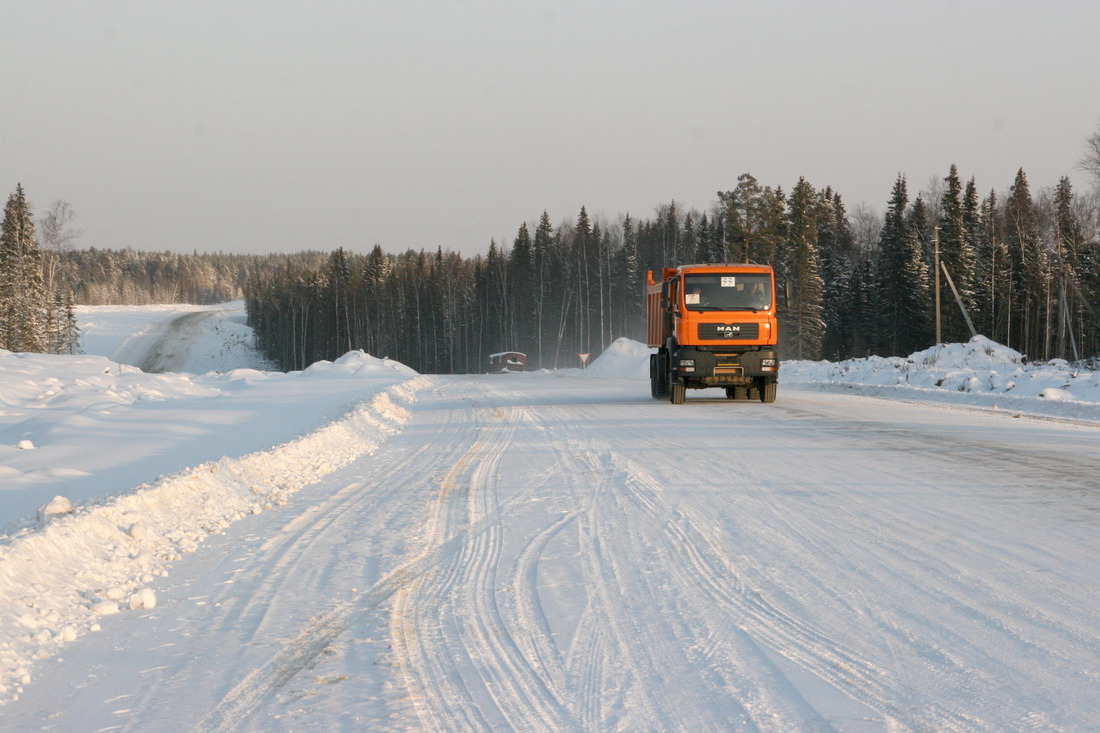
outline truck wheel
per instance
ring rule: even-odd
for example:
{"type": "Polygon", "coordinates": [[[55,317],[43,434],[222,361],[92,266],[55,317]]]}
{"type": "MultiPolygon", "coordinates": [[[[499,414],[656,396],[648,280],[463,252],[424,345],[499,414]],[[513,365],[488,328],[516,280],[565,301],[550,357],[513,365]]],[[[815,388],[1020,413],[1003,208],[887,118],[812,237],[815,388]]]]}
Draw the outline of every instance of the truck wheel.
{"type": "Polygon", "coordinates": [[[777,381],[769,381],[760,386],[759,392],[761,403],[771,403],[775,401],[777,392],[777,381]]]}
{"type": "Polygon", "coordinates": [[[666,398],[669,394],[669,382],[670,380],[668,358],[667,353],[657,353],[656,358],[657,398],[666,398]]]}
{"type": "Polygon", "coordinates": [[[672,383],[671,388],[670,399],[673,404],[683,404],[686,396],[686,385],[682,383],[672,383]]]}
{"type": "Polygon", "coordinates": [[[656,399],[662,399],[668,396],[668,385],[669,377],[667,357],[660,353],[650,355],[651,396],[656,399]]]}

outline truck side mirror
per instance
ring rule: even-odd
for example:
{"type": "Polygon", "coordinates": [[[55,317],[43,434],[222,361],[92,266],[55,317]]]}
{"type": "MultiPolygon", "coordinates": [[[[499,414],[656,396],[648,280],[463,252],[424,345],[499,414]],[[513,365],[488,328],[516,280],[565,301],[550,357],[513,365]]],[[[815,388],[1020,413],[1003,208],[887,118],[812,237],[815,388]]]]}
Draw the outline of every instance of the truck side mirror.
{"type": "Polygon", "coordinates": [[[676,305],[674,299],[675,292],[672,286],[673,281],[667,280],[663,283],[662,290],[662,300],[664,309],[666,313],[672,313],[676,311],[676,305]]]}

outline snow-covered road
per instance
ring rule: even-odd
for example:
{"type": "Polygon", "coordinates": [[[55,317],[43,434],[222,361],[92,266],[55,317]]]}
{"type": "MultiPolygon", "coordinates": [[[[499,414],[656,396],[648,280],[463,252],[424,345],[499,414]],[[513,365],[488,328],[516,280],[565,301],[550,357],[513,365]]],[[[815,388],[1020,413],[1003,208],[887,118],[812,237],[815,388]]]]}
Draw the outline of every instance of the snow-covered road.
{"type": "Polygon", "coordinates": [[[949,406],[924,406],[782,388],[775,405],[720,400],[721,392],[692,393],[683,407],[649,399],[645,383],[543,374],[422,378],[407,424],[374,453],[293,494],[288,505],[235,524],[207,540],[157,591],[160,602],[139,620],[105,617],[102,631],[72,643],[70,662],[55,665],[0,715],[14,728],[260,730],[939,730],[1086,730],[1100,728],[1100,449],[1098,429],[949,406]]]}

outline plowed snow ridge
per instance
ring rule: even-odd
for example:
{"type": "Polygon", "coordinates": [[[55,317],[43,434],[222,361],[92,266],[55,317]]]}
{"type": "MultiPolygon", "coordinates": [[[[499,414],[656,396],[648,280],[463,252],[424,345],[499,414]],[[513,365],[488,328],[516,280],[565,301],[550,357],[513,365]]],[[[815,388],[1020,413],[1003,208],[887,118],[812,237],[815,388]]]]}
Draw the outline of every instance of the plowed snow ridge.
{"type": "MultiPolygon", "coordinates": [[[[25,533],[0,550],[0,609],[36,608],[38,615],[54,619],[50,626],[63,630],[55,633],[9,633],[0,645],[0,695],[26,682],[28,660],[52,657],[64,645],[96,626],[99,616],[112,610],[111,604],[130,599],[157,575],[162,575],[184,553],[193,552],[207,535],[224,530],[230,523],[285,502],[287,495],[372,452],[407,420],[410,414],[403,406],[427,380],[416,376],[376,394],[338,420],[304,436],[265,451],[201,464],[103,503],[78,508],[73,515],[55,518],[39,531],[25,533]],[[103,591],[93,594],[86,590],[88,577],[99,578],[103,591]],[[26,568],[33,566],[37,570],[32,587],[27,586],[26,568]],[[43,600],[53,607],[40,608],[43,600]]],[[[36,618],[26,615],[21,626],[34,628],[36,618]]]]}

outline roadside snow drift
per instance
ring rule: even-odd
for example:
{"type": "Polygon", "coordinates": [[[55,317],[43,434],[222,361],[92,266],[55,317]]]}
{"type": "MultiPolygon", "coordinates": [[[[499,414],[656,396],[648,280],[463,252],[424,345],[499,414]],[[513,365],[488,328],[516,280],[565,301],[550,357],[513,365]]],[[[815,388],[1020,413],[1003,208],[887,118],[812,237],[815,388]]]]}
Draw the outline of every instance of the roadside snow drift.
{"type": "MultiPolygon", "coordinates": [[[[209,535],[246,516],[283,503],[288,494],[375,449],[407,419],[406,405],[423,379],[402,364],[356,352],[288,374],[241,368],[205,374],[153,374],[94,355],[62,356],[0,352],[0,531],[0,599],[0,699],[13,699],[31,678],[33,663],[55,655],[64,644],[97,627],[99,616],[156,605],[155,593],[146,586],[209,535]]],[[[232,309],[215,309],[199,337],[191,332],[189,344],[197,355],[221,354],[222,364],[259,362],[255,354],[222,342],[226,332],[239,335],[236,328],[218,324],[218,315],[234,318],[232,309]]],[[[127,328],[150,318],[164,318],[159,309],[120,311],[122,329],[103,308],[86,327],[113,335],[97,345],[116,350],[120,341],[136,352],[145,351],[142,342],[121,334],[127,328]]]]}
{"type": "Polygon", "coordinates": [[[864,395],[916,401],[930,401],[984,407],[1037,416],[1100,421],[1100,376],[1060,360],[1037,364],[1025,364],[1022,354],[977,335],[967,343],[938,345],[903,358],[870,357],[839,362],[785,362],[781,369],[781,383],[821,389],[854,391],[864,395]]]}
{"type": "Polygon", "coordinates": [[[166,477],[103,504],[92,504],[75,511],[66,498],[56,497],[38,514],[43,526],[39,531],[20,533],[0,551],[0,604],[16,622],[0,625],[0,694],[10,694],[29,681],[31,661],[52,657],[63,644],[98,626],[96,618],[126,609],[151,608],[157,603],[153,591],[145,586],[188,552],[193,552],[206,535],[224,530],[230,523],[285,502],[287,495],[370,452],[409,417],[401,403],[411,399],[416,389],[415,379],[384,390],[342,418],[312,433],[272,449],[236,458],[224,458],[166,477]]]}
{"type": "MultiPolygon", "coordinates": [[[[949,403],[1030,415],[1100,422],[1100,375],[1057,359],[1043,364],[1026,364],[1022,354],[978,335],[966,344],[942,344],[913,354],[908,357],[870,357],[837,362],[783,361],[780,373],[780,399],[784,385],[826,391],[839,391],[898,400],[949,403]]],[[[648,380],[648,355],[656,351],[636,341],[620,338],[611,344],[583,373],[586,377],[648,380]]]]}

